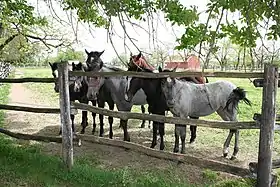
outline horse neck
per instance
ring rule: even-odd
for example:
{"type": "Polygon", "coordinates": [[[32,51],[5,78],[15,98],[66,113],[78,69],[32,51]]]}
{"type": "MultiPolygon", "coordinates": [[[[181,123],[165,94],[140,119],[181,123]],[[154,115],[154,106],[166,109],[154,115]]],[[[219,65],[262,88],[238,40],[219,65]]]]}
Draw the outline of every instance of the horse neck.
{"type": "Polygon", "coordinates": [[[145,93],[147,97],[147,101],[149,105],[158,105],[160,103],[162,104],[166,102],[162,102],[164,99],[163,94],[161,90],[161,83],[159,79],[144,79],[144,82],[142,88],[145,93]]]}
{"type": "MultiPolygon", "coordinates": [[[[108,88],[114,92],[118,92],[122,87],[122,85],[124,89],[124,86],[123,86],[126,80],[125,77],[107,77],[109,78],[105,79],[104,83],[106,86],[108,88]]],[[[102,71],[103,72],[115,72],[115,71],[108,68],[104,68],[103,66],[102,71]]]]}

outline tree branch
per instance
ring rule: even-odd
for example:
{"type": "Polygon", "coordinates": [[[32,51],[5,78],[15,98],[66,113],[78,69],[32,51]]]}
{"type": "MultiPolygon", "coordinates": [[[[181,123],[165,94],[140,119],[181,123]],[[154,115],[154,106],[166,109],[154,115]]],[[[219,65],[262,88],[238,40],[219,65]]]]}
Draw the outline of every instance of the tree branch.
{"type": "Polygon", "coordinates": [[[11,36],[7,39],[5,40],[3,44],[0,45],[0,51],[2,51],[6,45],[8,45],[15,37],[19,35],[18,33],[16,34],[15,34],[11,36]]]}

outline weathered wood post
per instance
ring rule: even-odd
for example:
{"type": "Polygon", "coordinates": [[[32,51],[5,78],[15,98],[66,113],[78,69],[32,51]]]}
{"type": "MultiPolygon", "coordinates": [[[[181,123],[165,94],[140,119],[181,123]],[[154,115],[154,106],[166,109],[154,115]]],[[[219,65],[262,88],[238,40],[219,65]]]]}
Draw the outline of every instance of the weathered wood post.
{"type": "Polygon", "coordinates": [[[69,90],[68,69],[68,62],[62,61],[58,66],[58,79],[59,83],[60,103],[60,113],[62,128],[62,154],[64,163],[66,164],[68,169],[70,170],[73,165],[73,136],[71,123],[70,114],[70,99],[69,90]]]}
{"type": "Polygon", "coordinates": [[[273,146],[274,128],[276,116],[276,97],[278,82],[278,68],[271,64],[265,64],[264,73],[263,97],[262,104],[261,124],[260,128],[259,151],[258,161],[257,182],[257,187],[270,187],[271,183],[272,161],[272,150],[273,146]]]}

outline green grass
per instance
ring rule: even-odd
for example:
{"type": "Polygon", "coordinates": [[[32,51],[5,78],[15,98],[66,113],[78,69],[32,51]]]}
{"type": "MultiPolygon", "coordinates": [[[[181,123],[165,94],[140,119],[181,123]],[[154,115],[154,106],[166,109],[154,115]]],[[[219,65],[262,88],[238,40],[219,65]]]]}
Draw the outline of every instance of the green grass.
{"type": "MultiPolygon", "coordinates": [[[[101,161],[94,157],[83,157],[75,158],[75,163],[72,171],[68,173],[64,169],[60,157],[46,155],[40,150],[40,146],[29,146],[31,145],[20,146],[14,141],[0,136],[0,186],[17,186],[21,185],[32,186],[134,186],[194,186],[182,179],[189,176],[181,176],[175,175],[171,169],[167,171],[158,171],[154,169],[147,171],[139,171],[133,168],[123,167],[116,170],[104,169],[99,166],[101,161]]],[[[253,103],[252,108],[240,103],[239,121],[251,121],[254,113],[261,111],[261,99],[262,89],[254,87],[252,83],[247,79],[227,79],[239,86],[245,88],[248,93],[248,97],[253,103]]],[[[224,130],[207,128],[199,128],[197,144],[195,149],[201,151],[209,151],[212,153],[217,150],[221,152],[221,148],[224,140],[228,132],[224,130]]],[[[221,187],[234,186],[252,186],[252,181],[243,179],[225,180],[216,173],[206,169],[203,173],[203,180],[197,182],[204,186],[217,186],[221,187]]],[[[240,150],[241,158],[249,158],[253,155],[257,155],[258,143],[258,130],[241,130],[240,150]]],[[[58,94],[54,93],[53,84],[26,83],[25,86],[33,91],[41,98],[47,99],[51,103],[57,103],[58,94]]],[[[52,77],[50,69],[29,69],[21,69],[24,73],[24,77],[52,77]]],[[[8,87],[2,90],[0,86],[1,102],[7,103],[8,87]]],[[[279,138],[275,135],[275,142],[274,151],[278,153],[280,148],[279,138]]],[[[204,119],[220,120],[216,113],[204,119]]],[[[2,127],[4,117],[3,112],[0,112],[0,122],[2,127]]],[[[140,107],[133,107],[132,111],[139,112],[140,107]]],[[[211,83],[218,78],[208,78],[211,83]]],[[[169,136],[170,142],[174,142],[173,136],[169,136]]],[[[167,144],[171,150],[172,144],[167,144]]]]}

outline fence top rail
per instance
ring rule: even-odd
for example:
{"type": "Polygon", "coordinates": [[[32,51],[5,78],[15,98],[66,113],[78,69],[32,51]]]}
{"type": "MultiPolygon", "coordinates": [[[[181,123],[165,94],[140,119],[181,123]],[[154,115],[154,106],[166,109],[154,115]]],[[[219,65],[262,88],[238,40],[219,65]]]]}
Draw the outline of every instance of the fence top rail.
{"type": "Polygon", "coordinates": [[[264,76],[263,72],[250,72],[246,73],[242,72],[200,72],[196,71],[192,72],[191,71],[173,72],[162,72],[158,73],[140,72],[127,71],[107,72],[87,72],[69,71],[69,76],[83,76],[95,77],[97,76],[102,77],[106,77],[127,76],[131,76],[143,78],[154,78],[175,77],[180,77],[193,76],[198,77],[202,76],[209,77],[216,77],[235,78],[263,78],[264,76]]]}
{"type": "Polygon", "coordinates": [[[1,78],[0,79],[0,83],[25,83],[29,82],[42,83],[54,83],[55,81],[55,79],[53,78],[38,78],[31,77],[27,78],[3,78],[5,79],[1,78]]]}

